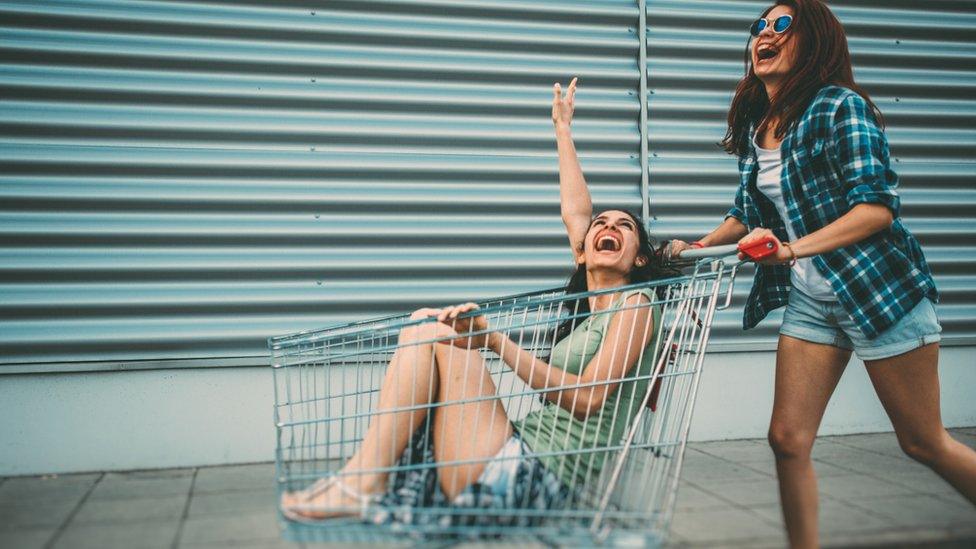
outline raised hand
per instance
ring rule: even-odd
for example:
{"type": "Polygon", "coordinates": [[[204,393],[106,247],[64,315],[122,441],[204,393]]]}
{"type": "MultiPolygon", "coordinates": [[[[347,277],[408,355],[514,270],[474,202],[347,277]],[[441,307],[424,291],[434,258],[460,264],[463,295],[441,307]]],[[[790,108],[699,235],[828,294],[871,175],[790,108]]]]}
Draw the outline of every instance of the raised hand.
{"type": "Polygon", "coordinates": [[[450,342],[455,346],[464,349],[478,349],[486,346],[489,325],[485,316],[481,315],[458,318],[462,313],[479,310],[479,306],[473,302],[464,304],[446,307],[438,314],[438,321],[452,328],[460,336],[450,342]],[[473,331],[476,335],[470,335],[473,331]]]}
{"type": "Polygon", "coordinates": [[[554,94],[552,112],[553,123],[558,126],[562,125],[568,127],[572,122],[575,106],[575,94],[577,86],[578,78],[574,77],[570,83],[564,97],[561,86],[558,82],[554,84],[553,90],[554,94]]]}

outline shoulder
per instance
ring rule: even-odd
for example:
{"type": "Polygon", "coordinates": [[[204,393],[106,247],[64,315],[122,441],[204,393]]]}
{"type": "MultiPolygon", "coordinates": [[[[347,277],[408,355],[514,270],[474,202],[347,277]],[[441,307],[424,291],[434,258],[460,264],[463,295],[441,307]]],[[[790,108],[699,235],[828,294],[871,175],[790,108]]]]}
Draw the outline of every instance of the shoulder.
{"type": "Polygon", "coordinates": [[[653,290],[645,287],[646,288],[637,288],[625,291],[621,297],[622,301],[629,304],[648,303],[653,301],[653,290]]]}
{"type": "Polygon", "coordinates": [[[846,103],[854,98],[859,98],[863,103],[863,98],[854,91],[844,87],[833,85],[827,85],[822,88],[815,94],[808,107],[802,121],[804,123],[819,125],[829,125],[836,114],[846,103]]]}
{"type": "Polygon", "coordinates": [[[645,287],[624,291],[620,299],[623,309],[635,311],[650,311],[649,320],[659,316],[660,312],[660,305],[655,303],[656,297],[654,289],[645,287]]]}
{"type": "Polygon", "coordinates": [[[804,115],[799,122],[797,133],[803,135],[813,135],[825,137],[832,132],[838,123],[850,122],[851,118],[862,120],[870,118],[872,114],[867,102],[860,94],[848,88],[834,85],[827,85],[820,89],[813,98],[804,115]]]}

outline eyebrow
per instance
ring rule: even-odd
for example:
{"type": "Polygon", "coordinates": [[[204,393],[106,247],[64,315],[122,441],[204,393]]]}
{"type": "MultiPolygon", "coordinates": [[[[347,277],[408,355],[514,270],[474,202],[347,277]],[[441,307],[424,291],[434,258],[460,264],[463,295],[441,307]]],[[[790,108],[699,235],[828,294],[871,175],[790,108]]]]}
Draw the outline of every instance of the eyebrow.
{"type": "MultiPolygon", "coordinates": [[[[637,226],[636,225],[633,220],[628,217],[622,217],[619,222],[627,223],[633,226],[637,226]]],[[[595,218],[591,221],[591,225],[597,221],[603,220],[607,220],[607,215],[601,214],[595,218]]]]}

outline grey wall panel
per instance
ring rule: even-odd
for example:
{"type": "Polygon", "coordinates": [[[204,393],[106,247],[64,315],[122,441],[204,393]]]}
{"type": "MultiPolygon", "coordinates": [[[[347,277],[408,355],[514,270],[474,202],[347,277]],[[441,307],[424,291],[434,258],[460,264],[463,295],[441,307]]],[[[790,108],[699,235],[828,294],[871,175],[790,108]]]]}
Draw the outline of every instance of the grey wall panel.
{"type": "Polygon", "coordinates": [[[548,287],[564,282],[572,266],[558,212],[557,163],[550,117],[551,83],[581,76],[576,138],[598,205],[641,208],[639,142],[639,12],[634,1],[510,1],[150,2],[106,0],[0,1],[0,372],[263,363],[266,336],[415,308],[548,287]]]}
{"type": "MultiPolygon", "coordinates": [[[[391,312],[560,284],[571,267],[559,215],[554,141],[548,116],[551,82],[581,76],[575,135],[597,206],[641,209],[639,11],[634,1],[415,0],[146,2],[113,0],[0,1],[0,368],[0,372],[263,363],[265,336],[391,312]]],[[[832,2],[849,31],[858,76],[888,117],[893,156],[902,181],[906,222],[923,242],[945,297],[941,310],[949,342],[976,341],[976,164],[976,2],[832,2]]],[[[760,2],[647,1],[649,200],[654,235],[693,237],[717,223],[734,192],[735,163],[713,145],[721,138],[728,101],[741,72],[746,27],[765,4],[760,2]]],[[[737,307],[716,317],[715,350],[769,348],[774,338],[775,320],[743,334],[737,307]]],[[[741,284],[736,299],[740,306],[748,284],[741,284]]]]}
{"type": "MultiPolygon", "coordinates": [[[[900,174],[904,222],[921,241],[944,298],[938,310],[944,327],[945,344],[976,342],[976,48],[976,1],[884,2],[873,0],[849,0],[828,3],[847,29],[857,81],[866,88],[885,116],[894,169],[900,174]]],[[[718,224],[731,204],[737,185],[736,162],[717,147],[725,132],[725,118],[736,84],[741,77],[749,24],[769,5],[766,1],[647,0],[647,37],[649,198],[655,234],[696,239],[718,224]]],[[[749,289],[752,272],[746,269],[737,288],[734,308],[717,314],[712,349],[774,348],[779,312],[751,332],[741,332],[741,308],[749,289]]]]}

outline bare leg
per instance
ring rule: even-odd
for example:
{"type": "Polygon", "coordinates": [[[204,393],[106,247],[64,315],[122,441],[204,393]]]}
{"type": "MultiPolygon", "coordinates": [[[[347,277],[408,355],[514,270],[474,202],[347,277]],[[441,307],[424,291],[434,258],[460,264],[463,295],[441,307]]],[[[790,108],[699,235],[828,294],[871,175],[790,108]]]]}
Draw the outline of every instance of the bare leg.
{"type": "Polygon", "coordinates": [[[893,425],[900,444],[907,455],[929,467],[943,478],[976,506],[976,452],[950,437],[941,421],[938,363],[939,344],[930,344],[904,354],[886,359],[866,362],[867,370],[878,395],[893,425]]]}
{"type": "Polygon", "coordinates": [[[778,344],[773,412],[769,432],[769,441],[775,455],[783,515],[791,548],[813,548],[818,546],[818,497],[817,482],[811,458],[811,451],[827,404],[850,358],[850,352],[833,346],[813,343],[782,335],[778,344]]]}
{"type": "MultiPolygon", "coordinates": [[[[413,433],[426,417],[427,407],[411,411],[378,413],[382,411],[431,403],[436,393],[439,379],[435,362],[433,339],[446,327],[432,322],[406,328],[400,333],[397,349],[390,363],[380,389],[379,400],[360,447],[339,472],[338,478],[355,493],[366,495],[381,492],[385,487],[388,472],[375,471],[393,465],[403,452],[413,433]]],[[[281,503],[284,509],[299,503],[315,510],[297,512],[311,518],[325,518],[336,513],[322,510],[348,508],[355,509],[360,502],[346,491],[334,486],[309,499],[297,493],[285,493],[281,503]]],[[[421,309],[410,318],[426,318],[427,312],[421,309]]]]}
{"type": "MultiPolygon", "coordinates": [[[[434,418],[434,455],[438,462],[477,460],[472,463],[452,465],[438,468],[441,489],[449,499],[453,499],[481,475],[488,460],[499,452],[514,431],[499,399],[491,399],[472,402],[447,405],[437,411],[434,418]]],[[[496,388],[478,351],[469,351],[438,343],[435,350],[440,379],[438,401],[445,403],[466,401],[473,398],[496,395],[496,388]]]]}

